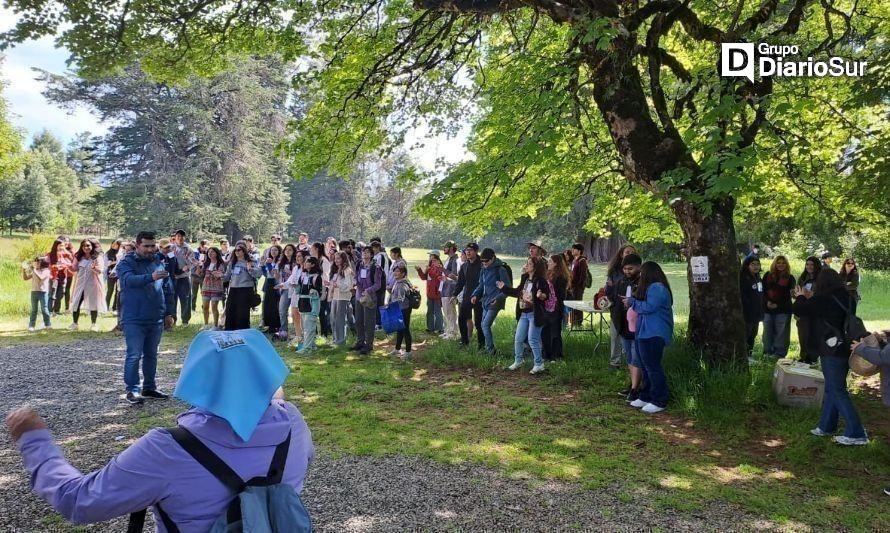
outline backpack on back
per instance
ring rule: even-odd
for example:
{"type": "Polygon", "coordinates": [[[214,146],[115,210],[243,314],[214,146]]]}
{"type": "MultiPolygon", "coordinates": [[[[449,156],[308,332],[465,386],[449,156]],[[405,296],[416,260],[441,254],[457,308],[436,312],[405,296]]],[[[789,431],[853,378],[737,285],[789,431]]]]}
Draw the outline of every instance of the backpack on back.
{"type": "Polygon", "coordinates": [[[513,282],[513,276],[512,269],[508,263],[502,261],[501,266],[506,270],[509,280],[506,284],[508,286],[512,286],[513,282]]]}
{"type": "MultiPolygon", "coordinates": [[[[285,440],[276,447],[267,475],[253,478],[245,482],[231,468],[190,432],[181,426],[166,429],[180,446],[199,463],[234,493],[234,498],[227,508],[216,520],[209,531],[213,533],[292,533],[312,532],[311,519],[299,496],[292,486],[282,483],[291,437],[290,432],[285,440]]],[[[142,530],[145,514],[144,510],[131,515],[128,533],[134,533],[142,530]]],[[[156,504],[160,516],[169,533],[179,533],[179,529],[166,513],[156,504]]]]}
{"type": "Polygon", "coordinates": [[[411,309],[419,309],[421,304],[421,294],[419,290],[409,283],[406,292],[406,299],[411,309]]]}
{"type": "MultiPolygon", "coordinates": [[[[858,341],[870,334],[861,319],[839,300],[832,295],[832,299],[845,311],[845,316],[843,324],[843,331],[839,332],[847,346],[854,341],[858,341]]],[[[830,329],[835,329],[831,325],[826,322],[830,329]]]]}

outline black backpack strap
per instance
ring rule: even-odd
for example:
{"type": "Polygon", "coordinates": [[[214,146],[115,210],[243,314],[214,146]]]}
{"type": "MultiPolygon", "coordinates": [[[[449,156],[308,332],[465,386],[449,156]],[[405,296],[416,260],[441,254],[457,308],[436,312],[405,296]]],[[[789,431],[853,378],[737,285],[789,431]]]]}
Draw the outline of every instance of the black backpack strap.
{"type": "Polygon", "coordinates": [[[291,433],[289,432],[287,438],[279,444],[276,447],[266,476],[255,477],[247,481],[246,485],[251,486],[267,486],[280,484],[282,480],[285,468],[291,440],[291,433]]]}
{"type": "MultiPolygon", "coordinates": [[[[147,509],[142,510],[130,514],[127,533],[142,533],[144,526],[145,518],[147,513],[147,509]]],[[[171,518],[162,508],[159,502],[155,504],[155,505],[159,515],[168,533],[179,533],[178,527],[175,524],[171,518]]]]}
{"type": "Polygon", "coordinates": [[[836,296],[832,295],[832,299],[844,310],[847,315],[851,315],[850,307],[844,305],[841,301],[836,298],[836,296]]]}
{"type": "Polygon", "coordinates": [[[190,432],[181,426],[166,429],[184,450],[228,488],[237,494],[243,490],[244,482],[231,468],[190,432]]]}

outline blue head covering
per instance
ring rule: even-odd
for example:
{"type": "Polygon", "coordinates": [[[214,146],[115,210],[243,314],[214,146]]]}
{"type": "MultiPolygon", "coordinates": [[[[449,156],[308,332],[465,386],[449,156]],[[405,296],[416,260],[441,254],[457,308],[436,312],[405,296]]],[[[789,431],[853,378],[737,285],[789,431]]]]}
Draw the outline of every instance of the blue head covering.
{"type": "Polygon", "coordinates": [[[174,394],[178,398],[192,405],[206,410],[228,421],[238,436],[244,441],[248,441],[268,406],[275,392],[284,382],[289,370],[267,338],[257,330],[247,329],[235,331],[207,331],[199,333],[190,345],[174,394]]]}

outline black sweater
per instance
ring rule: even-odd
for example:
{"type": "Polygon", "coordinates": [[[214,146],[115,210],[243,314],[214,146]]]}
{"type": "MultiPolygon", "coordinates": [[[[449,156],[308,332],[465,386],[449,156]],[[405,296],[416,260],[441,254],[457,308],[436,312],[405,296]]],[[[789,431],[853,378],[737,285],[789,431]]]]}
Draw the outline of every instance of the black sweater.
{"type": "MultiPolygon", "coordinates": [[[[549,286],[546,279],[539,278],[532,281],[532,286],[531,290],[532,294],[534,319],[535,326],[541,327],[545,324],[546,313],[543,301],[536,296],[539,290],[549,296],[549,286]]],[[[529,277],[527,273],[523,273],[520,279],[518,286],[515,288],[504,286],[501,290],[505,295],[517,298],[515,309],[516,318],[519,320],[521,313],[525,311],[519,308],[522,293],[529,277]]]]}
{"type": "Polygon", "coordinates": [[[763,284],[759,274],[753,276],[748,272],[744,272],[740,274],[740,288],[742,309],[745,322],[751,323],[763,320],[764,316],[764,301],[763,284]]]}
{"type": "Polygon", "coordinates": [[[810,298],[800,297],[796,299],[793,305],[794,315],[812,318],[807,344],[807,355],[813,357],[824,355],[831,355],[845,357],[849,355],[850,348],[843,338],[842,334],[846,317],[846,313],[841,304],[849,307],[849,297],[847,291],[842,287],[826,294],[815,294],[810,298]],[[826,343],[827,339],[840,334],[836,348],[829,347],[826,343]]]}

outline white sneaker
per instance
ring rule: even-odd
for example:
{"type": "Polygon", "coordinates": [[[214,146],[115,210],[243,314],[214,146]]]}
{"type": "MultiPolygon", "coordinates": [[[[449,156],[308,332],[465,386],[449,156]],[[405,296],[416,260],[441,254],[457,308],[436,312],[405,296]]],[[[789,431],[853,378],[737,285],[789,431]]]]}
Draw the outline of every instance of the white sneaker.
{"type": "Polygon", "coordinates": [[[98,325],[94,323],[90,327],[90,332],[98,332],[99,330],[98,325]]]}
{"type": "Polygon", "coordinates": [[[833,437],[833,441],[841,445],[850,446],[858,446],[867,445],[869,441],[868,437],[856,438],[848,437],[841,435],[833,437]]]}
{"type": "Polygon", "coordinates": [[[400,356],[402,353],[403,352],[399,349],[395,349],[388,353],[389,356],[400,356]]]}
{"type": "Polygon", "coordinates": [[[80,328],[79,327],[77,323],[72,323],[68,328],[68,330],[72,331],[76,331],[80,328]]]}
{"type": "Polygon", "coordinates": [[[506,368],[509,370],[513,371],[518,369],[523,366],[523,362],[522,361],[518,362],[515,362],[506,368]]]}
{"type": "Polygon", "coordinates": [[[51,331],[53,330],[52,326],[45,326],[44,329],[46,331],[51,331]]]}
{"type": "Polygon", "coordinates": [[[629,403],[629,405],[635,408],[641,408],[649,404],[641,399],[637,399],[629,403]]]}
{"type": "Polygon", "coordinates": [[[35,327],[31,326],[30,325],[27,329],[28,332],[33,332],[35,331],[35,327]]]}
{"type": "Polygon", "coordinates": [[[818,427],[815,428],[810,430],[810,433],[815,436],[820,437],[830,436],[833,434],[831,433],[825,432],[818,427]]]}
{"type": "Polygon", "coordinates": [[[643,410],[641,411],[651,414],[657,413],[662,411],[666,408],[662,407],[659,407],[651,403],[648,403],[640,409],[643,410]]]}
{"type": "Polygon", "coordinates": [[[543,364],[539,365],[534,365],[530,372],[530,374],[537,374],[542,372],[546,369],[545,368],[543,364]]]}

